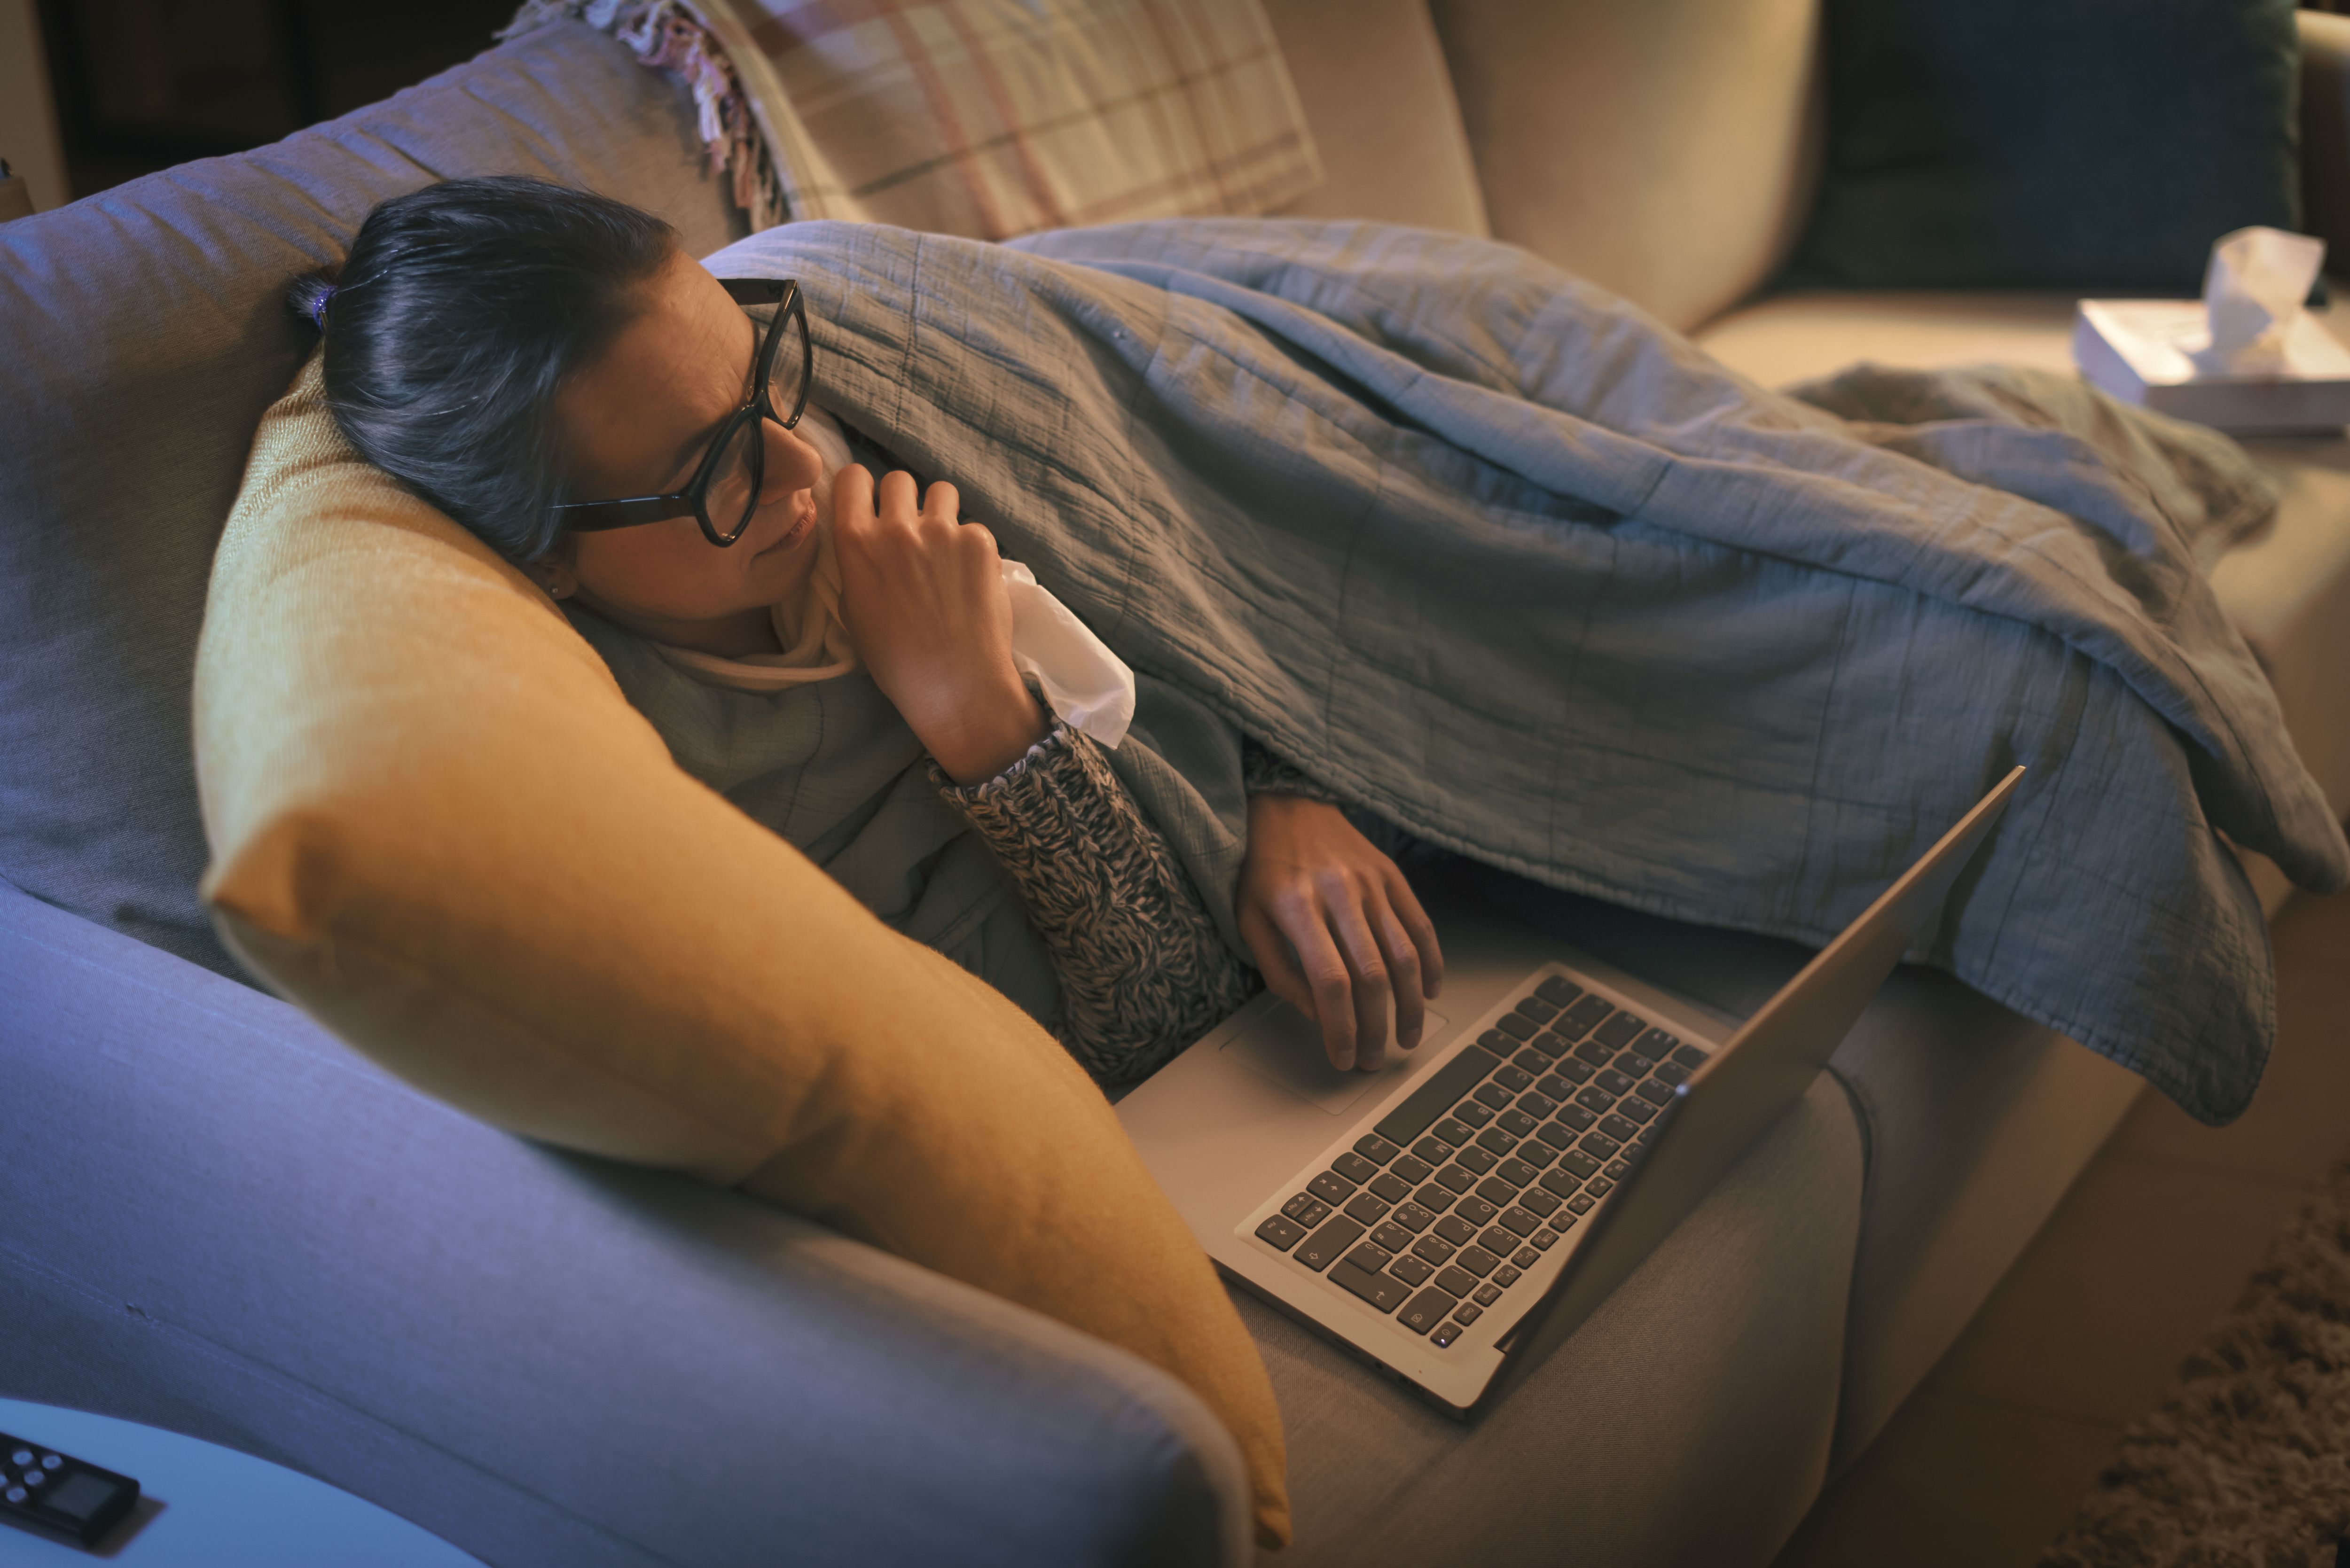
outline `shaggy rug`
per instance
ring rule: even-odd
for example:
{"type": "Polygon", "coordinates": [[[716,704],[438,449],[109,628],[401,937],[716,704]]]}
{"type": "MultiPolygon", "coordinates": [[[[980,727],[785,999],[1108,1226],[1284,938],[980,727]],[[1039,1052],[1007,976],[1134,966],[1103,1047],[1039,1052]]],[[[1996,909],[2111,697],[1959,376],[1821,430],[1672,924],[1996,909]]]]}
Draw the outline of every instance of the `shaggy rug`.
{"type": "Polygon", "coordinates": [[[2240,1300],[2183,1365],[2176,1386],[2158,1409],[2131,1427],[2069,1526],[2042,1555],[2041,1568],[2318,1568],[2350,1563],[2350,1161],[2333,1168],[2322,1191],[2299,1220],[2277,1238],[2240,1300]]]}

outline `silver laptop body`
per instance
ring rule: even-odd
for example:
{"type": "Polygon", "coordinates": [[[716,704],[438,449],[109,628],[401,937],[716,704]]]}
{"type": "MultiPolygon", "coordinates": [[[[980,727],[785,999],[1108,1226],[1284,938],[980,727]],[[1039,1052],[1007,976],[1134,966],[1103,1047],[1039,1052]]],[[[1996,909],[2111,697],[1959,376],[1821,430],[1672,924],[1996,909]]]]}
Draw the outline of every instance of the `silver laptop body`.
{"type": "Polygon", "coordinates": [[[1743,1024],[1620,971],[1469,900],[1426,899],[1445,944],[1447,979],[1418,1048],[1375,1075],[1328,1068],[1315,1026],[1268,994],[1253,1000],[1123,1099],[1117,1111],[1154,1177],[1226,1275],[1461,1418],[1473,1416],[1575,1329],[1804,1094],[1991,829],[2025,771],[2018,766],[1743,1024]]]}

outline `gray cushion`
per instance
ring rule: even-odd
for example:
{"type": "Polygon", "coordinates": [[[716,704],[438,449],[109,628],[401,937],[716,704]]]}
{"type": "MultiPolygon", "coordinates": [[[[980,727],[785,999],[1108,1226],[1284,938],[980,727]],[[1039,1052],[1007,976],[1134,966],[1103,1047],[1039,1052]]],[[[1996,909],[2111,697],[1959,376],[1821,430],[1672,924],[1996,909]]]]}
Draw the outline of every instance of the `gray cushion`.
{"type": "Polygon", "coordinates": [[[448,176],[528,172],[601,190],[669,217],[697,255],[733,238],[730,205],[704,168],[686,91],[584,26],[541,28],[379,105],[248,154],[188,164],[0,228],[0,874],[36,896],[231,974],[194,894],[204,859],[188,742],[192,662],[212,556],[262,410],[285,389],[314,340],[279,302],[291,275],[338,255],[379,200],[448,176]]]}
{"type": "Polygon", "coordinates": [[[182,1430],[318,1476],[504,1568],[647,1568],[779,1563],[1190,1564],[1231,1563],[1243,1555],[1246,1480],[1231,1438],[1191,1391],[1130,1354],[734,1193],[540,1148],[473,1121],[391,1080],[289,1007],[0,887],[0,1143],[15,1158],[0,1234],[0,1393],[182,1430]]]}

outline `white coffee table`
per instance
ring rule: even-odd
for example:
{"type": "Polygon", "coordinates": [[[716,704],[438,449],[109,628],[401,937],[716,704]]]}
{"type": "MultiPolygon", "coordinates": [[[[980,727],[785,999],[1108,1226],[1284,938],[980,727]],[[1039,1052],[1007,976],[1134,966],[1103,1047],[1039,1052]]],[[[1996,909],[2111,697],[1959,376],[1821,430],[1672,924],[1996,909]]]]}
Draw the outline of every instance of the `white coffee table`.
{"type": "Polygon", "coordinates": [[[142,1488],[139,1508],[90,1552],[0,1524],[0,1565],[9,1568],[114,1562],[143,1568],[480,1568],[478,1561],[400,1518],[332,1486],[249,1455],[186,1436],[107,1417],[0,1398],[0,1429],[136,1479],[142,1488]]]}

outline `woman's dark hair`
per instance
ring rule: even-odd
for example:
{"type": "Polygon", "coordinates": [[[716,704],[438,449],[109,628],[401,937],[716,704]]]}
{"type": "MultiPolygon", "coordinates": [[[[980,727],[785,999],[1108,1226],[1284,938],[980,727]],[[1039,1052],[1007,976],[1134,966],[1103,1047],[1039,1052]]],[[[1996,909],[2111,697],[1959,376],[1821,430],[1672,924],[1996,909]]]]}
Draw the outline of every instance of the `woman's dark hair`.
{"type": "Polygon", "coordinates": [[[633,316],[632,293],[674,253],[677,234],[664,221],[617,201],[527,177],[504,176],[450,181],[380,202],[365,220],[344,263],[297,277],[286,295],[291,308],[323,332],[325,390],[338,426],[364,456],[409,485],[514,562],[546,555],[560,536],[549,510],[566,496],[552,400],[568,375],[598,356],[633,316]]]}

